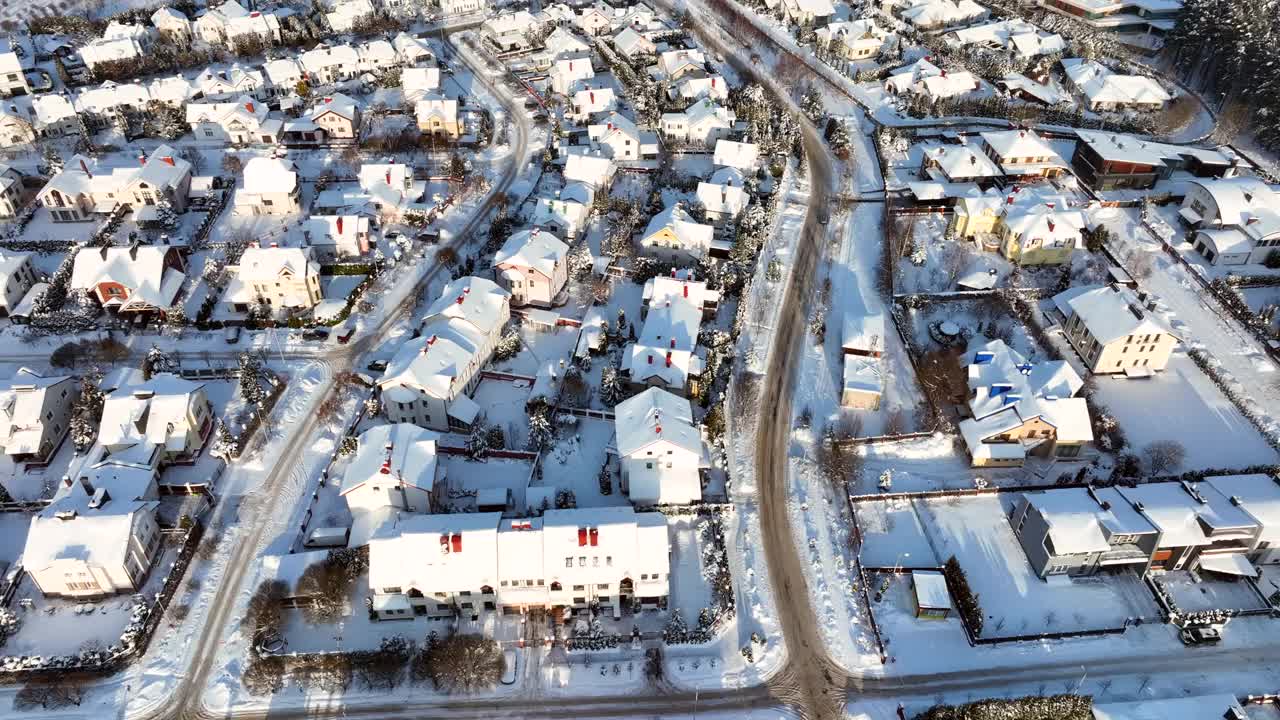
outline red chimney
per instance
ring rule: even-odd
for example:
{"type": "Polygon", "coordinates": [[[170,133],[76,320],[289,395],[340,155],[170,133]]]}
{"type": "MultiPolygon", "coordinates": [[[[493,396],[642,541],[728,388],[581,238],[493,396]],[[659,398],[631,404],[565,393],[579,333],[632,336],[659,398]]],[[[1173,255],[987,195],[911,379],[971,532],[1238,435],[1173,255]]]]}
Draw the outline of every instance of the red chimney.
{"type": "Polygon", "coordinates": [[[449,536],[446,534],[442,534],[440,537],[440,543],[441,547],[444,552],[448,552],[449,548],[449,536]]]}
{"type": "Polygon", "coordinates": [[[669,351],[666,356],[666,367],[670,368],[672,364],[672,353],[669,351]]]}
{"type": "Polygon", "coordinates": [[[583,547],[587,545],[587,529],[584,527],[580,527],[578,530],[578,546],[583,547]]]}
{"type": "Polygon", "coordinates": [[[947,72],[944,68],[944,70],[941,70],[941,77],[946,78],[947,76],[947,72]]]}
{"type": "Polygon", "coordinates": [[[673,350],[675,348],[676,342],[675,338],[674,337],[670,339],[670,346],[673,350]]]}
{"type": "Polygon", "coordinates": [[[171,156],[162,156],[161,161],[169,165],[176,167],[175,159],[171,156]]]}
{"type": "Polygon", "coordinates": [[[145,166],[146,162],[146,158],[145,155],[141,154],[138,157],[139,164],[145,166]]]}
{"type": "Polygon", "coordinates": [[[255,111],[253,102],[248,102],[250,103],[245,103],[245,107],[247,111],[252,114],[255,111]]]}
{"type": "Polygon", "coordinates": [[[595,104],[594,93],[595,92],[589,92],[589,102],[593,105],[595,104]]]}
{"type": "Polygon", "coordinates": [[[661,426],[657,425],[656,427],[655,425],[655,430],[656,434],[661,434],[662,430],[661,426]]]}
{"type": "Polygon", "coordinates": [[[341,235],[343,231],[343,219],[340,215],[336,221],[336,226],[337,234],[341,235]]]}
{"type": "Polygon", "coordinates": [[[391,180],[391,173],[389,169],[388,169],[385,174],[385,180],[386,184],[390,185],[392,181],[391,180]]]}
{"type": "Polygon", "coordinates": [[[459,554],[462,550],[462,538],[461,534],[454,534],[451,536],[452,546],[452,551],[459,554]]]}
{"type": "Polygon", "coordinates": [[[1054,230],[1055,226],[1053,221],[1049,220],[1047,224],[1048,224],[1048,228],[1050,232],[1054,232],[1054,230]]]}
{"type": "Polygon", "coordinates": [[[683,296],[686,298],[690,297],[689,296],[689,290],[687,282],[683,287],[683,296]]]}
{"type": "Polygon", "coordinates": [[[92,175],[83,157],[79,162],[82,170],[86,175],[92,178],[92,175]]]}
{"type": "Polygon", "coordinates": [[[438,335],[434,334],[429,338],[428,345],[432,345],[436,342],[438,335]]]}
{"type": "Polygon", "coordinates": [[[653,363],[653,355],[651,354],[647,356],[647,363],[650,365],[654,364],[653,363]]]}
{"type": "Polygon", "coordinates": [[[459,295],[456,300],[456,303],[460,305],[463,304],[464,300],[464,296],[463,295],[459,295]]]}
{"type": "Polygon", "coordinates": [[[1014,202],[1015,196],[1011,194],[1011,195],[1007,196],[1007,204],[1011,206],[1014,202]]]}
{"type": "Polygon", "coordinates": [[[273,248],[277,248],[279,244],[275,241],[271,241],[270,243],[270,247],[273,248]]]}
{"type": "Polygon", "coordinates": [[[677,277],[677,273],[675,268],[671,268],[671,275],[672,279],[677,277]]]}
{"type": "Polygon", "coordinates": [[[591,546],[598,546],[598,528],[591,528],[589,532],[591,546]]]}

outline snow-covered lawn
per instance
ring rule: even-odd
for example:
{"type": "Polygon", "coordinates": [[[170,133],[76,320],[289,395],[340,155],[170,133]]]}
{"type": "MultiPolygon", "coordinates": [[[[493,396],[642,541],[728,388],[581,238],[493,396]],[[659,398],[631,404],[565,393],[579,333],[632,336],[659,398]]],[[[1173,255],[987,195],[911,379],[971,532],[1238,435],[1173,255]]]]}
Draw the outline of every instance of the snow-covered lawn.
{"type": "Polygon", "coordinates": [[[75,654],[86,648],[96,647],[103,649],[118,642],[121,633],[129,623],[136,596],[153,598],[163,585],[166,572],[176,558],[179,547],[165,543],[155,561],[144,585],[136,595],[122,594],[95,601],[82,601],[44,597],[29,576],[25,576],[14,596],[13,610],[21,622],[19,631],[8,638],[3,651],[5,655],[33,655],[50,656],[75,654]],[[24,607],[26,599],[31,599],[31,608],[24,607]]]}
{"type": "Polygon", "coordinates": [[[1022,468],[1004,469],[984,469],[974,468],[959,436],[938,433],[926,438],[864,445],[860,449],[864,457],[863,470],[859,482],[849,488],[854,495],[877,493],[880,479],[887,470],[891,475],[890,492],[911,492],[946,489],[975,488],[975,479],[980,478],[995,486],[1023,485],[1043,482],[1030,464],[1022,468]]]}
{"type": "Polygon", "coordinates": [[[1017,496],[1013,494],[989,494],[975,497],[920,501],[921,517],[941,561],[955,554],[986,616],[983,637],[995,637],[1123,627],[1127,618],[1156,618],[1158,609],[1150,593],[1136,574],[1113,575],[1105,574],[1087,578],[1055,578],[1050,583],[1036,577],[1006,518],[1017,496]]]}
{"type": "Polygon", "coordinates": [[[614,506],[628,504],[627,496],[622,493],[615,476],[611,494],[606,495],[601,492],[598,476],[607,456],[607,448],[614,443],[614,426],[612,421],[578,417],[575,425],[560,426],[557,444],[543,456],[540,475],[532,484],[574,491],[578,507],[614,506]]]}
{"type": "Polygon", "coordinates": [[[864,567],[937,567],[941,562],[936,556],[923,527],[914,501],[909,498],[896,498],[883,501],[868,501],[856,503],[854,507],[862,539],[859,558],[864,567]]]}
{"type": "Polygon", "coordinates": [[[457,511],[475,510],[475,492],[499,488],[507,490],[511,493],[512,507],[518,510],[525,509],[525,492],[530,480],[531,465],[528,461],[491,458],[480,461],[474,461],[462,455],[439,455],[438,461],[447,480],[450,495],[445,501],[457,511]]]}
{"type": "Polygon", "coordinates": [[[668,517],[668,525],[671,548],[670,601],[668,606],[670,610],[679,609],[684,620],[691,626],[695,625],[702,609],[712,606],[710,589],[704,575],[701,556],[699,530],[701,523],[693,516],[668,517]]]}
{"type": "Polygon", "coordinates": [[[503,431],[507,449],[522,449],[527,439],[527,427],[528,419],[525,407],[530,395],[531,386],[527,381],[519,380],[515,381],[504,379],[485,377],[477,386],[472,398],[480,408],[485,423],[499,428],[503,431]]]}
{"type": "Polygon", "coordinates": [[[23,552],[30,525],[32,514],[24,512],[2,512],[0,516],[0,563],[6,563],[11,566],[23,552]]]}
{"type": "Polygon", "coordinates": [[[1266,604],[1245,578],[1224,578],[1202,571],[1196,573],[1180,570],[1157,574],[1154,579],[1169,592],[1179,609],[1185,612],[1193,612],[1207,610],[1251,610],[1265,608],[1266,604]]]}
{"type": "Polygon", "coordinates": [[[1176,440],[1186,448],[1186,457],[1181,470],[1234,468],[1277,462],[1277,454],[1254,427],[1199,368],[1185,354],[1177,353],[1171,358],[1166,370],[1148,379],[1130,379],[1096,376],[1096,396],[1118,420],[1134,452],[1139,453],[1149,443],[1164,440],[1176,440]]]}

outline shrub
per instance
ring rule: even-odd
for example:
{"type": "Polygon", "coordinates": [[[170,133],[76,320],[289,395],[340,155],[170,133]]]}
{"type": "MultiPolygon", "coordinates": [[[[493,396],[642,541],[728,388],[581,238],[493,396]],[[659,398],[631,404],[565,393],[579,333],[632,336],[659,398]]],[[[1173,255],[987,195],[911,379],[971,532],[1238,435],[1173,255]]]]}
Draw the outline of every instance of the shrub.
{"type": "Polygon", "coordinates": [[[984,699],[957,706],[947,705],[937,705],[915,716],[915,720],[1093,720],[1092,697],[1085,695],[1062,694],[1050,696],[1033,696],[1006,699],[1002,698],[984,699]]]}
{"type": "Polygon", "coordinates": [[[956,557],[952,555],[946,562],[943,571],[949,590],[956,604],[963,619],[970,629],[975,638],[980,636],[983,628],[984,618],[978,596],[973,593],[969,585],[967,578],[956,557]]]}
{"type": "Polygon", "coordinates": [[[425,673],[437,690],[449,692],[472,692],[492,687],[497,684],[505,670],[505,660],[500,646],[492,639],[472,634],[455,634],[443,640],[430,644],[422,661],[425,665],[425,673]]]}

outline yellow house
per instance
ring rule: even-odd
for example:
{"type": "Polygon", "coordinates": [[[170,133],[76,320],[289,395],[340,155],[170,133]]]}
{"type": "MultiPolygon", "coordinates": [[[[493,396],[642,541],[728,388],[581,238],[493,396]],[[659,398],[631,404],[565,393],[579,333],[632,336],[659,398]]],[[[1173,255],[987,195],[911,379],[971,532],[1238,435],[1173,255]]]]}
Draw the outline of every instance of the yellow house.
{"type": "Polygon", "coordinates": [[[1001,216],[1005,198],[993,189],[978,195],[961,197],[956,203],[950,229],[954,237],[970,239],[982,234],[995,234],[995,228],[1001,216]]]}
{"type": "Polygon", "coordinates": [[[1015,205],[997,222],[996,231],[1000,241],[1000,253],[1009,260],[1025,265],[1061,264],[1069,261],[1074,250],[1080,243],[1085,222],[1083,214],[1078,211],[1065,211],[1055,207],[1055,203],[1039,203],[1029,207],[1015,205]]]}
{"type": "Polygon", "coordinates": [[[463,134],[463,123],[459,121],[457,100],[440,98],[426,98],[417,102],[415,106],[415,114],[420,131],[429,135],[446,137],[455,140],[463,134]]]}

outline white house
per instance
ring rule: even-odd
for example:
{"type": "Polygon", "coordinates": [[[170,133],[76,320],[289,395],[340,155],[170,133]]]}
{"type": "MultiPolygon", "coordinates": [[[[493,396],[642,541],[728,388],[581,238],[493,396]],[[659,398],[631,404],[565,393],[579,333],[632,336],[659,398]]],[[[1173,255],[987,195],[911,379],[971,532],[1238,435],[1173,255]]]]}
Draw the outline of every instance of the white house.
{"type": "Polygon", "coordinates": [[[656,54],[656,45],[646,37],[631,27],[625,27],[613,36],[613,44],[617,51],[629,60],[633,60],[639,57],[652,55],[656,54]]]}
{"type": "Polygon", "coordinates": [[[314,85],[328,85],[353,79],[360,73],[359,54],[353,46],[346,44],[331,46],[322,45],[301,54],[298,59],[309,81],[314,85]]]}
{"type": "Polygon", "coordinates": [[[247,17],[250,12],[234,0],[229,0],[215,7],[210,7],[202,14],[198,15],[194,23],[195,33],[203,42],[209,45],[223,45],[227,43],[227,28],[232,19],[247,17]]]}
{"type": "Polygon", "coordinates": [[[566,183],[580,182],[586,185],[596,192],[608,187],[612,181],[616,169],[612,159],[599,154],[573,153],[567,157],[563,175],[566,183]]]}
{"type": "Polygon", "coordinates": [[[697,102],[681,113],[665,113],[661,116],[660,125],[663,136],[674,142],[711,147],[719,140],[731,133],[736,118],[732,111],[708,99],[697,102]]]}
{"type": "Polygon", "coordinates": [[[738,218],[747,205],[749,199],[740,182],[735,184],[732,180],[724,183],[699,182],[696,193],[697,200],[702,204],[708,221],[723,235],[732,231],[738,218]]]}
{"type": "Polygon", "coordinates": [[[404,62],[390,42],[382,39],[377,39],[357,45],[357,52],[359,59],[359,66],[362,71],[374,73],[385,71],[401,66],[404,62]]]}
{"type": "Polygon", "coordinates": [[[69,285],[72,289],[89,291],[106,309],[122,313],[137,313],[162,312],[172,307],[179,291],[186,279],[184,262],[176,247],[164,245],[141,246],[136,243],[128,247],[116,246],[83,249],[76,254],[69,285]]]}
{"type": "Polygon", "coordinates": [[[925,31],[957,26],[984,20],[991,15],[986,8],[972,0],[890,0],[891,6],[899,17],[918,31],[925,31]]]}
{"type": "Polygon", "coordinates": [[[580,123],[589,119],[594,114],[612,111],[617,107],[617,98],[612,88],[606,86],[598,87],[592,87],[590,83],[584,83],[577,86],[570,99],[568,117],[573,120],[580,123]]]}
{"type": "Polygon", "coordinates": [[[1067,44],[1060,35],[1043,31],[1029,22],[1019,19],[1007,19],[952,31],[945,36],[945,42],[952,47],[976,46],[987,49],[999,49],[1024,62],[1038,56],[1064,52],[1067,44]]]}
{"type": "Polygon", "coordinates": [[[647,282],[645,292],[648,302],[644,321],[638,341],[627,346],[623,351],[622,369],[634,385],[661,387],[681,395],[697,393],[698,379],[702,374],[704,360],[696,345],[707,302],[714,296],[718,300],[718,293],[707,288],[705,282],[679,277],[660,276],[651,279],[652,290],[647,282]]]}
{"type": "Polygon", "coordinates": [[[784,18],[791,23],[804,26],[814,26],[825,25],[836,12],[830,0],[781,0],[784,18]]]}
{"type": "Polygon", "coordinates": [[[184,14],[169,7],[160,7],[150,17],[151,22],[160,35],[177,44],[189,44],[193,38],[193,24],[184,14]]]}
{"type": "Polygon", "coordinates": [[[406,64],[415,65],[421,62],[428,62],[434,60],[434,55],[426,42],[405,32],[400,32],[391,41],[394,48],[406,64]]]}
{"type": "Polygon", "coordinates": [[[535,305],[550,308],[563,290],[568,278],[567,260],[568,246],[553,234],[536,228],[514,232],[495,255],[493,262],[496,280],[500,286],[510,293],[512,306],[535,305]]]}
{"type": "Polygon", "coordinates": [[[700,50],[692,49],[679,49],[665,51],[658,55],[656,66],[656,73],[659,78],[672,83],[678,81],[684,74],[701,71],[705,71],[707,65],[705,56],[700,50]]]}
{"type": "Polygon", "coordinates": [[[469,427],[481,410],[469,396],[480,380],[480,371],[490,358],[510,317],[510,294],[491,281],[476,277],[462,277],[448,284],[441,295],[429,308],[419,336],[405,343],[392,359],[378,384],[384,412],[392,422],[408,422],[440,431],[469,427]]]}
{"type": "Polygon", "coordinates": [[[622,486],[634,505],[683,504],[700,501],[702,497],[701,468],[709,465],[699,429],[693,420],[690,401],[657,387],[652,387],[618,404],[615,410],[616,448],[620,458],[622,486]]]}
{"type": "Polygon", "coordinates": [[[141,25],[124,24],[113,20],[108,24],[101,37],[80,48],[79,54],[83,62],[91,69],[106,63],[125,62],[140,57],[153,46],[154,36],[151,30],[141,25]]]}
{"type": "Polygon", "coordinates": [[[538,24],[534,17],[526,10],[500,13],[484,21],[481,26],[481,31],[486,39],[490,41],[500,52],[510,52],[528,49],[530,45],[528,37],[528,33],[537,29],[538,24]]]}
{"type": "Polygon", "coordinates": [[[225,41],[228,48],[236,52],[240,46],[247,44],[251,46],[258,43],[269,46],[279,42],[281,38],[281,31],[279,18],[275,13],[253,11],[244,16],[230,18],[224,25],[225,41]]]}
{"type": "Polygon", "coordinates": [[[651,219],[641,238],[640,244],[647,253],[671,261],[695,261],[707,256],[710,250],[715,231],[713,226],[695,222],[684,209],[680,203],[674,203],[651,219]]]}
{"type": "Polygon", "coordinates": [[[1142,76],[1117,74],[1096,61],[1074,58],[1061,60],[1069,85],[1085,97],[1089,109],[1096,112],[1129,110],[1154,111],[1162,109],[1173,97],[1155,79],[1142,76]]]}
{"type": "Polygon", "coordinates": [[[273,145],[279,141],[282,123],[279,119],[268,119],[267,105],[245,94],[235,100],[227,102],[191,103],[186,106],[186,119],[196,140],[219,142],[238,145],[259,144],[273,145]]]}
{"type": "Polygon", "coordinates": [[[491,8],[491,4],[486,0],[440,0],[441,15],[448,17],[452,16],[468,14],[476,14],[488,12],[491,8]]]}
{"type": "Polygon", "coordinates": [[[571,90],[577,82],[594,79],[595,75],[590,56],[583,53],[583,55],[571,56],[558,59],[553,63],[549,73],[552,91],[562,95],[569,95],[571,90]]]}
{"type": "Polygon", "coordinates": [[[740,170],[744,173],[750,173],[755,171],[758,157],[758,148],[756,144],[721,139],[716,142],[713,155],[713,164],[718,167],[731,167],[740,170]]]}
{"type": "Polygon", "coordinates": [[[629,118],[612,111],[597,122],[588,126],[588,138],[595,144],[606,151],[614,161],[636,161],[657,159],[659,148],[658,137],[651,131],[641,131],[629,118]]]}
{"type": "Polygon", "coordinates": [[[404,93],[406,103],[415,103],[426,96],[435,94],[440,89],[440,69],[433,67],[410,67],[401,71],[401,86],[404,93]]]}
{"type": "Polygon", "coordinates": [[[198,456],[212,431],[214,424],[213,412],[203,385],[169,373],[161,373],[144,382],[125,385],[109,393],[104,402],[97,440],[110,456],[139,453],[142,457],[150,457],[158,450],[157,462],[173,462],[198,456]]]}
{"type": "Polygon", "coordinates": [[[287,57],[267,61],[261,68],[271,93],[274,97],[284,97],[292,95],[306,76],[306,71],[295,58],[287,57]]]}
{"type": "Polygon", "coordinates": [[[876,57],[887,44],[892,36],[877,25],[873,18],[864,18],[852,21],[831,22],[816,31],[817,38],[831,48],[833,53],[848,60],[856,61],[876,57]]]}
{"type": "Polygon", "coordinates": [[[312,215],[305,220],[302,226],[305,245],[312,249],[317,260],[323,263],[361,257],[368,253],[370,248],[370,218],[353,215],[312,215]]]}
{"type": "Polygon", "coordinates": [[[585,224],[590,213],[594,195],[591,188],[581,183],[570,183],[556,193],[556,197],[538,197],[531,222],[534,226],[548,230],[571,241],[577,237],[579,231],[585,224]]]}
{"type": "Polygon", "coordinates": [[[194,88],[208,101],[230,100],[243,95],[249,95],[261,100],[267,97],[267,84],[261,71],[234,64],[224,69],[207,68],[194,80],[194,88]]]}
{"type": "Polygon", "coordinates": [[[332,11],[325,13],[325,17],[333,33],[348,33],[353,31],[362,23],[372,19],[375,12],[370,0],[341,0],[333,5],[332,11]]]}
{"type": "Polygon", "coordinates": [[[396,513],[431,513],[434,508],[436,495],[445,480],[443,466],[437,462],[437,433],[408,423],[373,426],[358,436],[356,450],[342,477],[339,493],[352,513],[353,521],[349,544],[352,548],[364,545],[383,523],[394,517],[396,513]]]}
{"type": "Polygon", "coordinates": [[[465,130],[459,118],[458,105],[458,100],[437,96],[424,96],[414,104],[414,112],[417,125],[420,131],[428,135],[440,137],[444,139],[455,140],[461,136],[465,130]]]}
{"type": "Polygon", "coordinates": [[[30,253],[0,251],[0,317],[8,317],[35,283],[36,276],[30,253]]]}
{"type": "Polygon", "coordinates": [[[1265,262],[1270,254],[1280,249],[1280,196],[1265,183],[1256,178],[1240,176],[1220,179],[1194,178],[1186,182],[1186,193],[1179,214],[1182,222],[1194,230],[1191,241],[1196,250],[1214,265],[1259,264],[1265,262]]]}
{"type": "Polygon", "coordinates": [[[154,475],[144,472],[122,473],[120,477],[104,474],[97,487],[86,480],[63,479],[50,505],[32,518],[22,555],[24,569],[44,596],[84,599],[134,592],[141,589],[161,546],[161,536],[156,517],[158,498],[154,475]]]}
{"type": "Polygon", "coordinates": [[[592,606],[619,618],[623,608],[650,609],[665,607],[669,591],[670,549],[666,518],[658,513],[637,513],[629,507],[546,510],[541,517],[508,519],[496,512],[401,517],[394,525],[388,525],[369,542],[369,579],[374,614],[381,619],[411,618],[415,615],[478,618],[481,612],[522,613],[532,609],[548,610],[559,607],[582,611],[592,606]]]}
{"type": "Polygon", "coordinates": [[[50,458],[64,439],[69,428],[72,405],[78,392],[78,387],[74,378],[67,376],[46,376],[23,366],[2,386],[0,397],[0,441],[4,454],[20,462],[29,461],[42,462],[50,458]]]}
{"type": "Polygon", "coordinates": [[[30,93],[30,87],[26,79],[21,61],[9,40],[0,40],[0,96],[9,97],[20,95],[26,95],[30,93]]]}
{"type": "Polygon", "coordinates": [[[588,6],[577,12],[572,23],[585,35],[589,37],[601,35],[609,31],[612,26],[611,17],[602,7],[588,6]]]}
{"type": "Polygon", "coordinates": [[[243,186],[235,191],[234,207],[235,213],[257,215],[282,215],[297,212],[299,208],[300,188],[295,167],[291,161],[276,158],[254,157],[243,168],[243,186]]]}
{"type": "Polygon", "coordinates": [[[369,199],[375,210],[387,219],[396,219],[422,198],[426,190],[426,181],[415,181],[413,167],[400,163],[390,162],[388,163],[365,163],[361,165],[357,177],[361,190],[369,199]]]}
{"type": "Polygon", "coordinates": [[[1131,377],[1149,377],[1151,373],[1165,369],[1172,351],[1179,341],[1170,328],[1154,311],[1153,307],[1126,287],[1093,285],[1073,287],[1053,297],[1054,307],[1061,313],[1063,334],[1085,362],[1087,369],[1096,374],[1121,374],[1131,377]]]}
{"type": "Polygon", "coordinates": [[[251,246],[244,251],[237,265],[227,269],[235,274],[224,292],[223,300],[236,312],[246,312],[256,305],[265,304],[273,310],[302,310],[312,308],[322,299],[319,264],[316,262],[312,248],[266,247],[251,246]]]}

